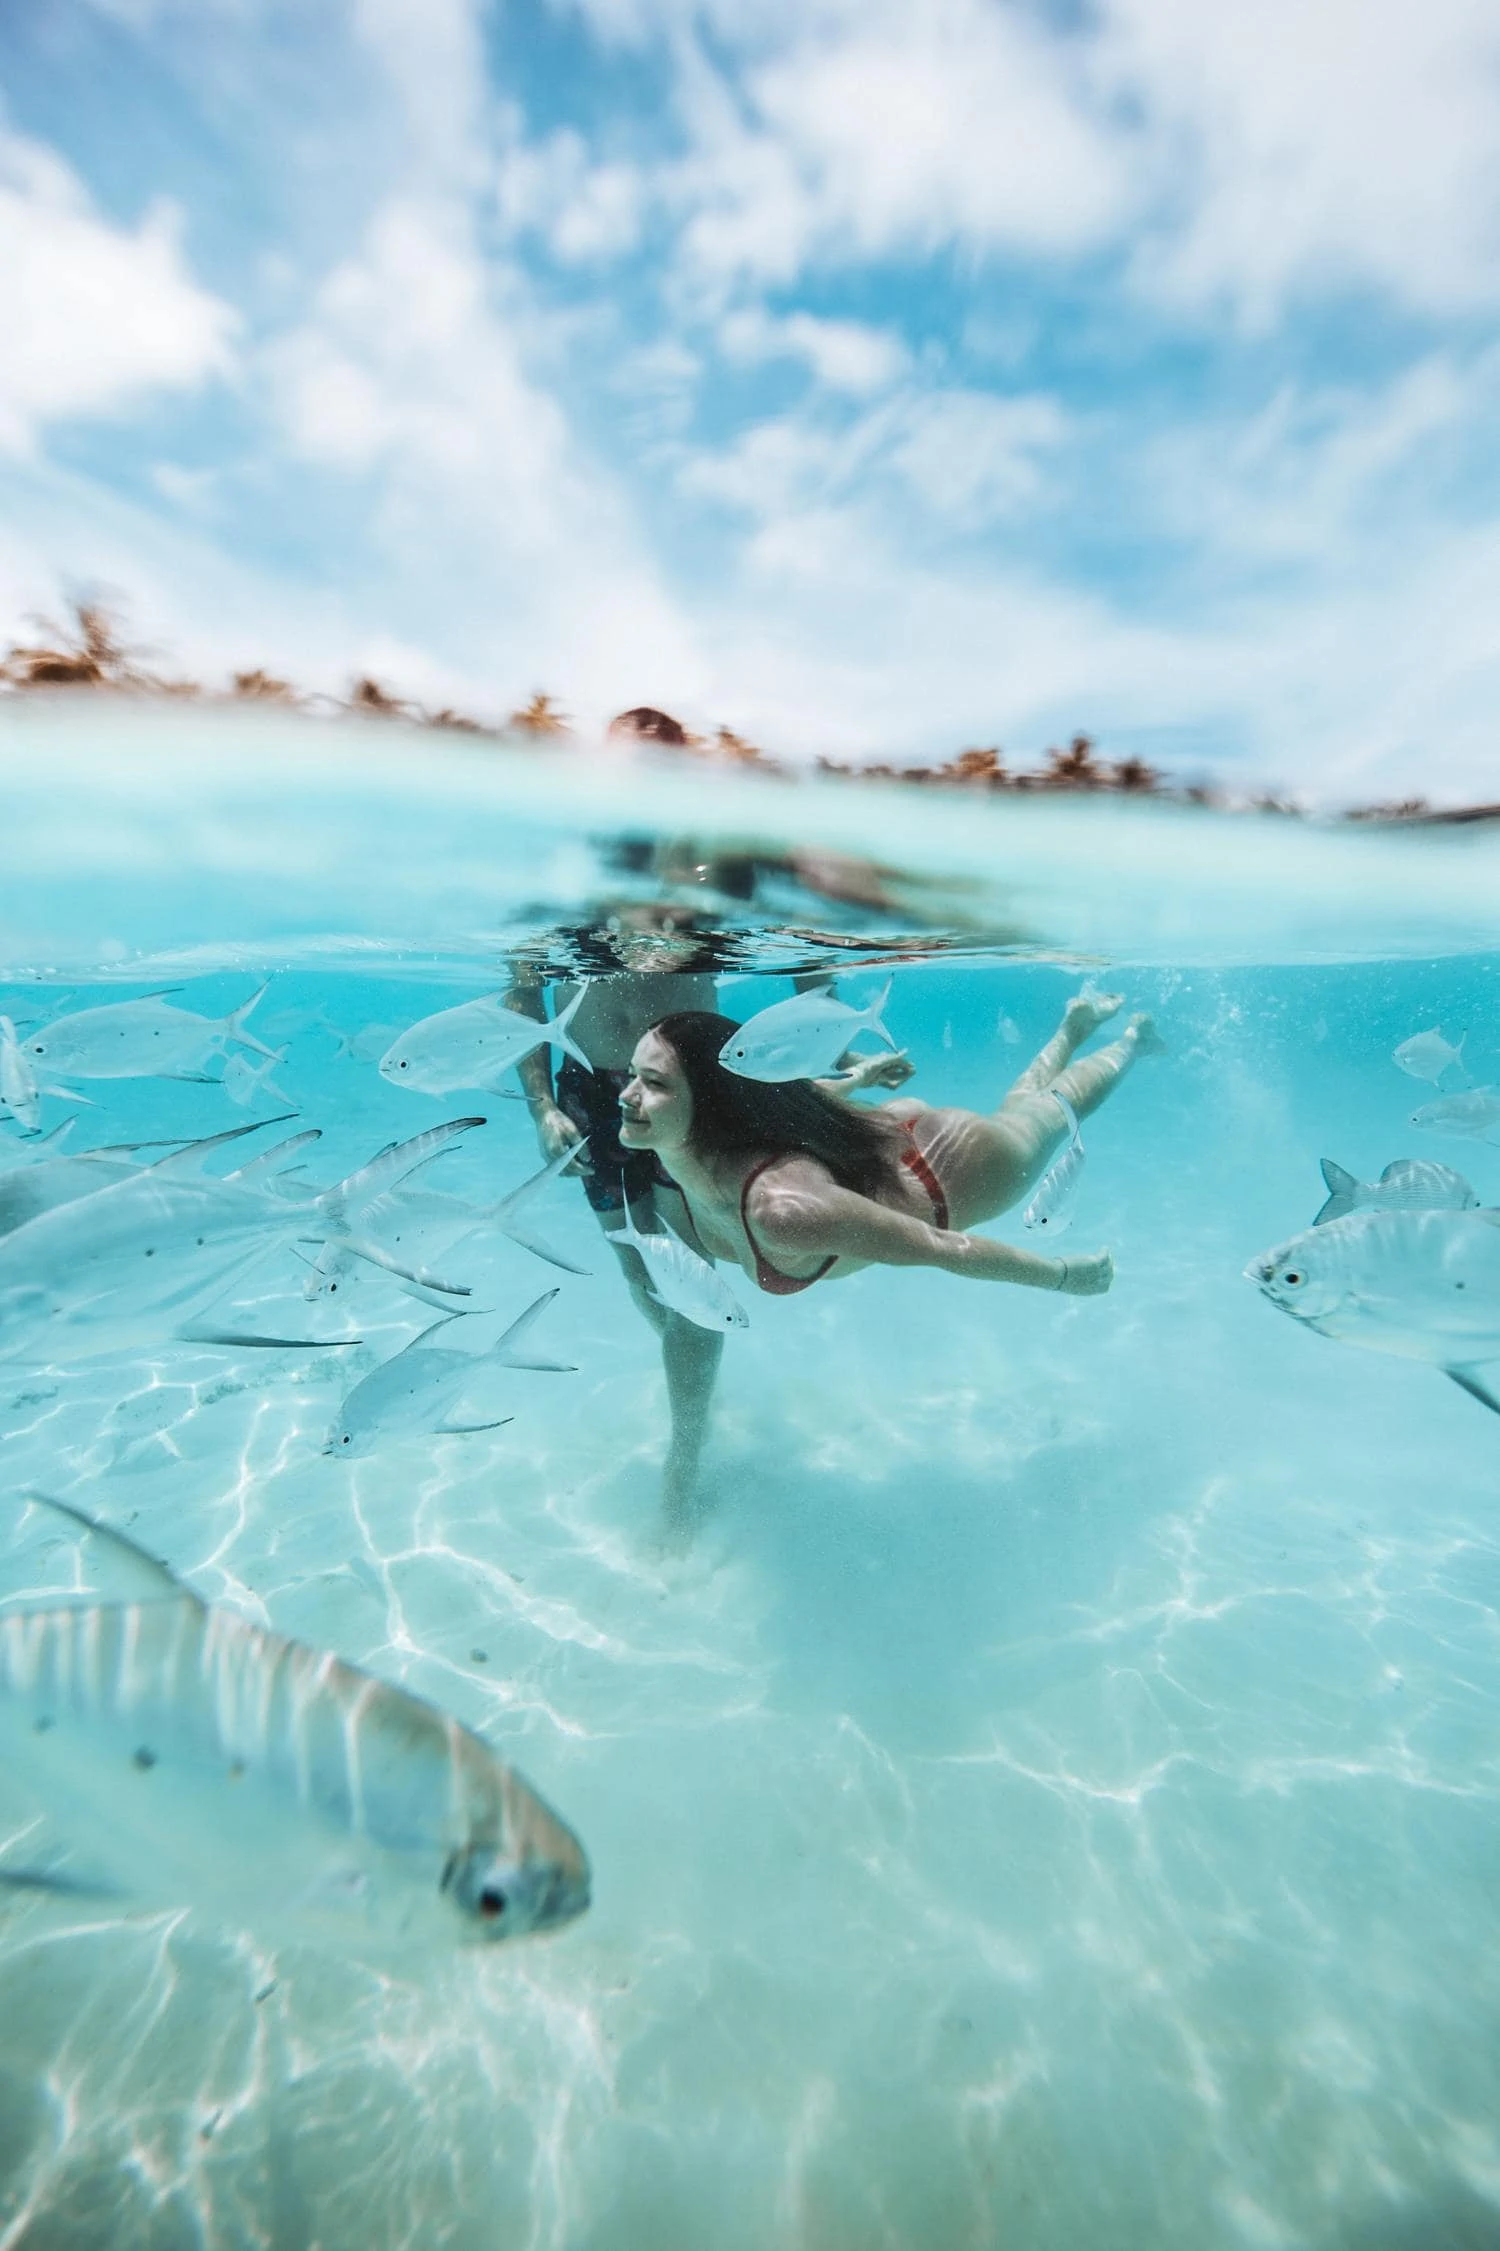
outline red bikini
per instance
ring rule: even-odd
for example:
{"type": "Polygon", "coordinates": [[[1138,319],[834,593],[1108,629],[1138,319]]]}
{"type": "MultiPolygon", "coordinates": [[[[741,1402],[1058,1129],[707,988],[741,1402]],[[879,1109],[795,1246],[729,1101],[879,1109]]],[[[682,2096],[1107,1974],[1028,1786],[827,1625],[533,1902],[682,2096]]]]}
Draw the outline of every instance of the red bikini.
{"type": "MultiPolygon", "coordinates": [[[[784,1295],[798,1294],[826,1275],[837,1260],[838,1254],[829,1255],[814,1272],[804,1277],[791,1277],[770,1264],[750,1228],[747,1210],[749,1190],[762,1173],[779,1159],[773,1156],[762,1160],[746,1175],[741,1194],[741,1221],[755,1260],[755,1276],[758,1286],[767,1294],[784,1295]]],[[[910,1169],[923,1186],[932,1205],[934,1227],[945,1232],[950,1224],[946,1196],[936,1175],[918,1146],[910,1123],[903,1126],[910,1145],[901,1152],[901,1162],[910,1169]]]]}

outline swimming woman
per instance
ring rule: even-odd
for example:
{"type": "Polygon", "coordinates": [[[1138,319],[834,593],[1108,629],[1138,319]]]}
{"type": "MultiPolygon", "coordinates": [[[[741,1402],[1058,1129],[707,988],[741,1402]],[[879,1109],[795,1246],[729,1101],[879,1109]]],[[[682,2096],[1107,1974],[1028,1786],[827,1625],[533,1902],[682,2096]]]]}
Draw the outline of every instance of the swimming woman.
{"type": "Polygon", "coordinates": [[[1114,1278],[1108,1251],[1052,1258],[966,1231],[1019,1203],[1039,1180],[1071,1129],[1059,1095],[1081,1119],[1100,1107],[1141,1055],[1162,1051],[1149,1017],[1135,1016],[1114,1043],[1082,1058],[1076,1050],[1123,1005],[1118,997],[1084,992],[1070,1001],[1059,1028],[991,1114],[930,1105],[905,1096],[863,1109],[809,1082],[764,1084],[723,1071],[716,1057],[736,1025],[721,1015],[693,1010],[664,1017],[638,1041],[620,1097],[620,1141],[625,1148],[652,1152],[683,1198],[698,1240],[709,1255],[738,1263],[769,1294],[789,1295],[872,1264],[934,1268],[975,1279],[1000,1280],[1072,1295],[1101,1294],[1114,1278]]]}

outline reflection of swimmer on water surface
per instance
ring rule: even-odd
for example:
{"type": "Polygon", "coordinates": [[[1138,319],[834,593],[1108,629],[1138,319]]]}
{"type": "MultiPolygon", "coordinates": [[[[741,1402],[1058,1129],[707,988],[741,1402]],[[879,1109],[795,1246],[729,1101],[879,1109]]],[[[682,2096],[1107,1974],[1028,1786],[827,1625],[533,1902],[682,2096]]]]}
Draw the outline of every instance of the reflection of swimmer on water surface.
{"type": "Polygon", "coordinates": [[[1120,999],[1086,993],[1071,1000],[1058,1030],[992,1113],[932,1106],[906,1096],[862,1110],[817,1084],[768,1084],[736,1077],[718,1064],[718,1052],[736,1026],[726,1017],[690,1011],[661,1020],[636,1046],[631,1078],[621,1094],[623,1147],[653,1154],[682,1193],[699,1241],[712,1257],[733,1260],[770,1294],[790,1294],[869,1264],[930,1267],[976,1279],[1002,1280],[1078,1296],[1107,1291],[1114,1273],[1108,1252],[1055,1259],[965,1231],[1015,1205],[1034,1188],[1070,1130],[1059,1094],[1078,1117],[1087,1117],[1110,1095],[1140,1055],[1161,1052],[1150,1018],[1138,1015],[1112,1044],[1080,1058],[1076,1050],[1121,1006],[1120,999]]]}
{"type": "MultiPolygon", "coordinates": [[[[719,973],[740,966],[733,940],[705,926],[689,911],[659,902],[627,903],[592,924],[556,931],[543,961],[516,963],[506,1005],[541,1021],[566,1006],[576,992],[583,994],[568,1029],[589,1065],[565,1057],[554,1081],[548,1048],[536,1049],[517,1066],[543,1156],[549,1161],[574,1146],[588,1200],[618,1257],[635,1304],[660,1337],[673,1431],[663,1474],[668,1517],[682,1518],[689,1511],[723,1339],[663,1305],[653,1292],[641,1255],[623,1239],[629,1213],[646,1233],[659,1225],[658,1211],[691,1247],[702,1252],[687,1206],[651,1152],[629,1147],[620,1137],[620,1102],[635,1048],[648,1028],[664,1014],[713,1011],[719,973]]],[[[904,1058],[881,1055],[859,1060],[857,1084],[899,1084],[911,1071],[904,1058]]],[[[797,982],[822,983],[816,974],[797,982]]]]}

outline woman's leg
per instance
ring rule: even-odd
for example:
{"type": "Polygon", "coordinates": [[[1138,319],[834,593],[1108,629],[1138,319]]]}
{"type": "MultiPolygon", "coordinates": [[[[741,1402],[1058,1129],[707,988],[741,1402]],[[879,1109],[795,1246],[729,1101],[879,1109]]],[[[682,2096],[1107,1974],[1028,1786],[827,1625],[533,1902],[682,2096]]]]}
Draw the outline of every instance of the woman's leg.
{"type": "Polygon", "coordinates": [[[1070,1062],[1077,1049],[1123,1005],[1123,996],[1095,994],[1089,987],[1069,1001],[1058,1029],[1038,1054],[1016,1080],[1005,1098],[1006,1103],[1019,1096],[1047,1089],[1070,1062]]]}
{"type": "MultiPolygon", "coordinates": [[[[1148,1015],[1134,1017],[1119,1039],[1090,1056],[1063,1065],[1045,1088],[1019,1084],[991,1117],[956,1110],[930,1112],[914,1125],[918,1143],[947,1189],[954,1225],[962,1229],[1007,1210],[1031,1192],[1072,1130],[1055,1094],[1063,1096],[1078,1117],[1090,1115],[1108,1098],[1141,1054],[1163,1053],[1163,1045],[1148,1015]]],[[[1025,1077],[1047,1062],[1049,1051],[1063,1052],[1068,1035],[1068,1020],[1025,1077]]]]}

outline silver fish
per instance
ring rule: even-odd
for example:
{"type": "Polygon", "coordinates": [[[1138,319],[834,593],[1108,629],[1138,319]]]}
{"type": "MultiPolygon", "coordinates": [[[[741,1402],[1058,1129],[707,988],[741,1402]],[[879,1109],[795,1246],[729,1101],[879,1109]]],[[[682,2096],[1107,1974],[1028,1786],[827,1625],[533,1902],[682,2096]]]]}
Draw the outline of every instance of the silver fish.
{"type": "Polygon", "coordinates": [[[257,1066],[250,1063],[245,1056],[237,1053],[226,1060],[221,1081],[225,1092],[237,1106],[248,1107],[258,1099],[267,1098],[277,1101],[284,1109],[292,1107],[291,1098],[275,1085],[271,1075],[278,1064],[284,1062],[289,1050],[285,1047],[257,1066]]]}
{"type": "Polygon", "coordinates": [[[576,1372],[576,1364],[533,1356],[522,1349],[525,1338],[559,1293],[555,1288],[535,1300],[486,1354],[474,1355],[434,1347],[428,1340],[460,1315],[448,1313],[358,1383],[345,1398],[322,1450],[326,1454],[352,1459],[372,1451],[379,1439],[417,1432],[459,1436],[498,1428],[513,1418],[457,1421],[451,1419],[463,1396],[488,1367],[543,1372],[576,1372]]]}
{"type": "Polygon", "coordinates": [[[28,1035],[24,1045],[27,1058],[66,1078],[126,1078],[146,1076],[194,1080],[212,1079],[208,1066],[236,1043],[271,1058],[275,1053],[245,1029],[245,1022],[267,989],[264,985],[237,1010],[219,1020],[168,1005],[167,991],[69,1014],[28,1035]]]}
{"type": "Polygon", "coordinates": [[[769,1084],[830,1077],[855,1037],[868,1030],[894,1051],[896,1045],[881,1019],[893,985],[890,978],[866,1009],[855,1009],[827,991],[806,992],[757,1012],[727,1038],[717,1057],[721,1067],[735,1075],[769,1084]]]}
{"type": "Polygon", "coordinates": [[[0,1015],[0,1104],[11,1114],[29,1135],[40,1131],[40,1091],[32,1069],[19,1043],[13,1022],[8,1015],[0,1015]]]}
{"type": "Polygon", "coordinates": [[[1442,1097],[1421,1107],[1413,1113],[1410,1122],[1414,1127],[1440,1132],[1449,1136],[1493,1142],[1500,1138],[1500,1088],[1480,1087],[1442,1097]]]}
{"type": "Polygon", "coordinates": [[[1500,1414],[1500,1398],[1478,1371],[1500,1357],[1500,1211],[1482,1210],[1361,1210],[1312,1228],[1254,1260],[1243,1271],[1279,1309],[1318,1333],[1368,1349],[1433,1363],[1488,1407],[1500,1414]]]}
{"type": "Polygon", "coordinates": [[[216,1922],[279,1940],[309,1938],[360,1958],[414,1962],[434,1950],[521,1937],[568,1923],[589,1905],[589,1866],[576,1836],[479,1736],[433,1705],[344,1661],[207,1605],[131,1542],[60,1503],[41,1503],[123,1558],[143,1598],[118,1602],[43,1601],[0,1618],[0,1785],[30,1819],[0,1854],[0,1886],[116,1899],[128,1907],[195,1909],[216,1922]]]}
{"type": "Polygon", "coordinates": [[[1405,1209],[1473,1209],[1480,1201],[1470,1183],[1454,1170],[1433,1160],[1403,1159],[1388,1163],[1377,1182],[1362,1182],[1326,1157],[1320,1165],[1329,1194],[1312,1224],[1319,1227],[1358,1209],[1400,1210],[1405,1209]]]}
{"type": "Polygon", "coordinates": [[[612,1239],[631,1245],[642,1259],[653,1294],[662,1305],[677,1312],[699,1327],[718,1332],[749,1327],[749,1316],[711,1266],[670,1231],[642,1234],[636,1227],[627,1202],[624,1227],[612,1239]]]}
{"type": "Polygon", "coordinates": [[[1438,1085],[1448,1070],[1454,1068],[1462,1069],[1462,1050],[1467,1034],[1462,1035],[1456,1047],[1444,1040],[1439,1028],[1412,1036],[1399,1044],[1393,1052],[1393,1060],[1407,1075],[1438,1085]]]}
{"type": "MultiPolygon", "coordinates": [[[[508,1194],[489,1205],[477,1205],[440,1192],[402,1187],[368,1205],[363,1222],[367,1236],[407,1259],[440,1255],[483,1229],[495,1229],[550,1264],[570,1273],[585,1274],[591,1270],[550,1246],[533,1228],[526,1216],[527,1207],[578,1156],[581,1143],[570,1146],[508,1194]]],[[[336,1239],[325,1245],[303,1289],[309,1303],[337,1294],[359,1268],[336,1239]]]]}
{"type": "Polygon", "coordinates": [[[585,986],[556,1018],[544,1022],[506,1008],[497,996],[490,996],[442,1011],[417,1022],[393,1042],[379,1062],[380,1074],[393,1084],[435,1095],[475,1089],[493,1090],[506,1072],[542,1044],[554,1044],[586,1066],[589,1060],[568,1036],[568,1026],[586,994],[585,986]]]}
{"type": "MultiPolygon", "coordinates": [[[[62,1364],[174,1336],[204,1342],[314,1343],[319,1340],[232,1337],[197,1321],[234,1278],[273,1247],[337,1236],[358,1255],[447,1298],[467,1296],[467,1290],[404,1264],[356,1232],[359,1213],[380,1192],[482,1119],[452,1120],[388,1151],[309,1203],[292,1203],[267,1191],[256,1166],[219,1180],[196,1169],[207,1152],[258,1128],[234,1128],[41,1212],[0,1238],[0,1358],[62,1364]]],[[[286,1153],[285,1145],[261,1161],[267,1165],[286,1153]]]]}
{"type": "Polygon", "coordinates": [[[1085,1161],[1085,1155],[1078,1119],[1070,1104],[1054,1089],[1048,1089],[1062,1111],[1068,1124],[1070,1137],[1043,1177],[1023,1212],[1023,1223],[1027,1228],[1044,1230],[1051,1235],[1061,1235],[1071,1223],[1085,1161]]]}

